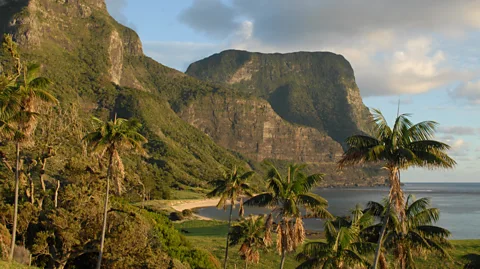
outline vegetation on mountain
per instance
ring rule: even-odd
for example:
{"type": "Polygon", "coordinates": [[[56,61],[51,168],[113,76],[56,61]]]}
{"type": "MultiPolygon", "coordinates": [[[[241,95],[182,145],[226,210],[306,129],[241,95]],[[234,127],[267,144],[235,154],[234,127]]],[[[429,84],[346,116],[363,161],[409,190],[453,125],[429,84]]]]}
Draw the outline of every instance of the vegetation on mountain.
{"type": "MultiPolygon", "coordinates": [[[[132,182],[127,186],[130,196],[114,198],[108,211],[109,219],[108,232],[100,234],[103,214],[101,208],[102,189],[109,184],[104,180],[123,170],[123,163],[128,169],[143,159],[121,158],[117,151],[123,148],[118,142],[125,142],[138,148],[144,139],[137,131],[141,125],[134,120],[119,119],[107,123],[85,137],[91,144],[110,157],[109,168],[116,164],[120,169],[106,171],[100,158],[91,158],[86,154],[87,146],[82,140],[87,132],[86,126],[78,120],[78,108],[73,105],[69,107],[50,107],[43,103],[32,103],[36,97],[48,96],[38,87],[47,80],[28,71],[37,71],[34,65],[26,65],[20,57],[20,66],[25,66],[23,78],[13,75],[16,65],[3,64],[1,78],[2,84],[1,94],[15,94],[3,99],[0,117],[5,118],[7,112],[15,115],[4,129],[12,128],[15,137],[30,150],[20,153],[12,148],[20,149],[10,143],[3,144],[0,195],[0,244],[2,256],[20,257],[21,251],[28,257],[31,252],[33,264],[48,268],[91,268],[98,261],[99,245],[105,235],[105,252],[102,268],[151,268],[159,266],[165,268],[174,264],[187,264],[195,268],[218,268],[218,261],[205,251],[195,249],[173,227],[166,217],[133,207],[126,199],[144,198],[144,191],[137,195],[132,182]],[[24,114],[39,121],[37,125],[20,116],[24,114]],[[19,156],[17,169],[10,162],[19,156]],[[14,253],[7,246],[10,242],[14,247],[14,253]],[[18,213],[14,210],[18,196],[18,213]],[[7,229],[12,230],[13,236],[8,235],[7,229]],[[7,111],[6,107],[18,110],[7,111]],[[14,170],[19,180],[15,180],[14,170]]],[[[7,36],[6,45],[11,40],[7,36]]],[[[127,178],[133,174],[126,172],[127,178]]]]}

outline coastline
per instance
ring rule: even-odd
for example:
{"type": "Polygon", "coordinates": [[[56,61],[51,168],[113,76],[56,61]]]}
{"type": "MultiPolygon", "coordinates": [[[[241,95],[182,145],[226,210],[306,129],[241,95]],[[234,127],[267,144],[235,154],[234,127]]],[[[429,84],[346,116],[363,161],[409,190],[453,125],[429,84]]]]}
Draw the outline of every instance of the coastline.
{"type": "Polygon", "coordinates": [[[179,200],[178,203],[174,204],[172,202],[171,206],[174,210],[178,211],[182,211],[186,209],[191,209],[203,207],[207,207],[216,206],[218,203],[220,199],[218,198],[209,198],[211,199],[207,199],[187,200],[179,200]]]}

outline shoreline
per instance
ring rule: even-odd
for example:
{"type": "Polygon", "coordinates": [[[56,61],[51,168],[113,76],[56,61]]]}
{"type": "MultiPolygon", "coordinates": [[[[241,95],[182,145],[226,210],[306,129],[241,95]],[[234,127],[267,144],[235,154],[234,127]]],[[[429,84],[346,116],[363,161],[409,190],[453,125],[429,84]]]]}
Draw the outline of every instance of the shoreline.
{"type": "Polygon", "coordinates": [[[220,199],[218,198],[213,198],[209,199],[205,199],[185,200],[179,200],[177,204],[171,204],[171,206],[174,210],[178,211],[182,211],[186,209],[191,209],[203,207],[207,207],[216,206],[218,203],[220,199]]]}

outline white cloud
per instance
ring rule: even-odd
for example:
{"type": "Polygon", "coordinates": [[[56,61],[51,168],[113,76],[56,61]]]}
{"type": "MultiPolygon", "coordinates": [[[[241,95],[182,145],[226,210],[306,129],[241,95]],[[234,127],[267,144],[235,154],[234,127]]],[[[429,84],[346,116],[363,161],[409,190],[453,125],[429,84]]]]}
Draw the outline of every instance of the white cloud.
{"type": "Polygon", "coordinates": [[[469,153],[470,147],[468,143],[462,139],[457,139],[450,145],[451,147],[450,152],[449,150],[450,155],[458,157],[465,157],[469,156],[469,153]]]}
{"type": "Polygon", "coordinates": [[[442,126],[438,128],[438,130],[440,133],[457,135],[473,135],[477,134],[478,130],[476,128],[467,126],[442,126]]]}
{"type": "Polygon", "coordinates": [[[456,72],[452,66],[453,61],[460,62],[441,48],[438,39],[465,39],[465,35],[471,31],[480,29],[480,2],[464,0],[453,3],[447,0],[426,0],[386,1],[370,0],[360,1],[350,0],[342,1],[326,0],[322,1],[312,0],[299,1],[294,4],[289,0],[278,0],[274,2],[263,0],[233,0],[226,2],[219,0],[195,0],[192,5],[181,14],[181,21],[199,32],[222,38],[222,49],[232,48],[263,52],[322,51],[330,51],[344,55],[354,68],[362,96],[381,95],[414,94],[421,93],[448,85],[453,82],[471,79],[468,71],[456,72]],[[217,8],[206,9],[211,5],[217,8]]]}
{"type": "Polygon", "coordinates": [[[456,99],[459,99],[464,100],[471,104],[479,105],[480,103],[480,79],[476,79],[478,80],[469,81],[465,83],[460,84],[460,85],[449,92],[450,96],[456,99]]]}

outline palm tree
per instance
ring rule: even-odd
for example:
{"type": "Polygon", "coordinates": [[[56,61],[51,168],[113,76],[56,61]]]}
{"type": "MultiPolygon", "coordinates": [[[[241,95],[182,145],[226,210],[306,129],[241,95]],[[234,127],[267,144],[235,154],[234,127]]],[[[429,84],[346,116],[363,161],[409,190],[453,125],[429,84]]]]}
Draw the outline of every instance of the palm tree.
{"type": "Polygon", "coordinates": [[[293,164],[288,166],[288,170],[286,175],[282,176],[278,170],[270,163],[271,167],[267,175],[267,185],[268,191],[257,195],[244,203],[247,205],[265,207],[269,207],[273,209],[268,218],[266,235],[267,243],[270,243],[270,232],[274,218],[279,218],[279,223],[276,228],[277,236],[277,250],[281,256],[280,268],[283,268],[286,254],[295,250],[298,246],[302,244],[305,238],[305,233],[303,224],[301,207],[305,207],[308,211],[304,213],[324,218],[326,217],[331,218],[330,213],[326,210],[328,203],[325,199],[318,195],[312,193],[309,191],[323,179],[324,174],[313,174],[307,177],[302,171],[306,166],[293,164]]]}
{"type": "MultiPolygon", "coordinates": [[[[368,212],[377,217],[384,219],[387,213],[390,212],[390,221],[387,227],[385,237],[385,249],[393,252],[394,259],[399,268],[415,268],[415,262],[414,258],[420,254],[426,257],[426,254],[434,252],[439,253],[442,257],[450,258],[446,249],[452,247],[447,239],[450,235],[449,231],[443,228],[432,225],[439,220],[439,209],[430,207],[430,201],[427,197],[416,200],[413,195],[409,195],[404,205],[405,214],[405,230],[401,227],[401,223],[397,215],[392,213],[387,208],[390,203],[386,199],[383,204],[372,201],[368,203],[367,208],[368,212]]],[[[381,223],[370,227],[369,233],[378,236],[381,229],[381,223]]]]}
{"type": "Polygon", "coordinates": [[[363,229],[371,225],[373,221],[372,215],[368,214],[364,214],[361,207],[358,205],[352,212],[352,218],[338,217],[333,221],[327,221],[324,226],[326,242],[313,242],[307,243],[301,253],[297,255],[296,259],[305,261],[299,265],[296,269],[319,268],[330,268],[334,269],[351,268],[365,268],[370,266],[364,255],[374,251],[374,244],[367,242],[363,239],[361,234],[363,229]]]}
{"type": "MultiPolygon", "coordinates": [[[[412,167],[424,167],[429,169],[440,168],[452,168],[457,164],[454,160],[448,156],[446,151],[451,147],[444,143],[432,140],[438,124],[433,121],[423,121],[414,125],[408,118],[410,114],[401,114],[396,119],[393,128],[389,127],[387,121],[379,110],[374,109],[372,110],[374,125],[374,130],[372,135],[356,135],[349,137],[346,141],[349,147],[339,162],[338,161],[339,168],[351,165],[370,163],[381,163],[389,172],[390,189],[389,200],[398,216],[403,230],[406,229],[405,225],[404,196],[401,188],[400,175],[400,171],[412,167]]],[[[373,269],[377,266],[385,228],[379,238],[373,269]]],[[[386,227],[389,218],[385,218],[383,225],[386,227]]]]}
{"type": "Polygon", "coordinates": [[[259,251],[267,248],[267,245],[265,241],[265,216],[261,215],[262,216],[257,215],[255,216],[253,215],[249,217],[242,220],[237,224],[233,226],[230,239],[230,245],[236,245],[241,243],[241,246],[239,250],[241,256],[245,261],[245,268],[247,268],[249,262],[254,263],[258,263],[260,259],[260,255],[259,251]]]}
{"type": "Polygon", "coordinates": [[[15,64],[16,74],[9,79],[2,79],[2,92],[0,102],[2,123],[4,130],[10,129],[11,125],[6,122],[10,120],[14,121],[17,128],[14,132],[13,139],[16,145],[15,191],[14,206],[14,216],[12,234],[11,249],[9,259],[12,261],[15,247],[16,231],[18,215],[18,200],[20,169],[20,153],[22,143],[28,142],[35,128],[36,118],[38,114],[36,110],[36,106],[39,101],[50,103],[58,103],[57,99],[46,90],[52,84],[47,78],[39,76],[40,69],[40,65],[36,64],[25,65],[21,60],[15,44],[12,40],[11,36],[5,36],[5,40],[4,47],[14,60],[15,64]]]}
{"type": "Polygon", "coordinates": [[[230,202],[229,222],[228,227],[226,242],[225,256],[224,261],[224,268],[228,267],[227,266],[229,243],[229,239],[231,226],[232,214],[234,205],[236,201],[240,198],[240,203],[239,216],[243,215],[243,200],[242,196],[252,196],[252,188],[247,181],[254,175],[253,171],[246,172],[241,174],[235,166],[231,171],[227,172],[225,171],[222,179],[219,179],[213,182],[214,188],[212,191],[207,194],[207,197],[211,197],[220,196],[220,199],[217,205],[218,208],[222,208],[226,209],[227,203],[230,202]]]}
{"type": "Polygon", "coordinates": [[[116,193],[121,195],[122,189],[122,181],[124,178],[124,168],[123,163],[120,157],[119,151],[123,149],[133,149],[143,153],[142,144],[146,142],[146,138],[138,132],[142,125],[138,121],[133,119],[129,120],[118,118],[112,120],[104,122],[97,118],[93,117],[93,123],[95,127],[94,131],[88,134],[83,138],[94,151],[100,152],[99,158],[102,159],[105,155],[108,159],[108,163],[106,187],[105,195],[103,223],[99,254],[96,268],[100,269],[101,265],[107,222],[110,180],[114,178],[116,187],[116,193]],[[116,175],[116,171],[120,173],[120,178],[116,175]]]}

